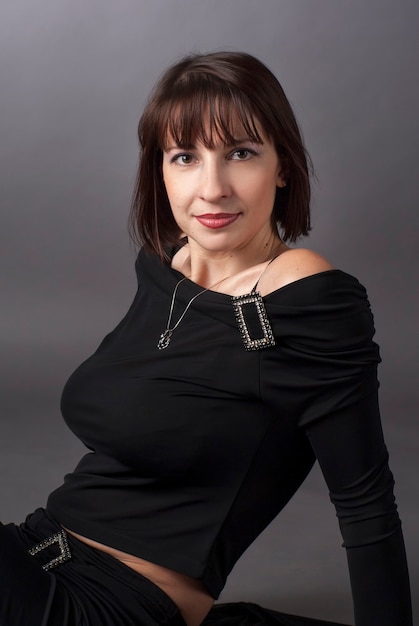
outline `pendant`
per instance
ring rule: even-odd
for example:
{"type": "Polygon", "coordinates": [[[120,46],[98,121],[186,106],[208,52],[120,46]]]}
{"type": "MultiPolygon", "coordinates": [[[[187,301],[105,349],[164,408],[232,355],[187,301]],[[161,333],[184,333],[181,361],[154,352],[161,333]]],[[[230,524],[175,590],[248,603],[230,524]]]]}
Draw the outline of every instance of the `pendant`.
{"type": "Polygon", "coordinates": [[[166,329],[160,336],[160,338],[157,345],[158,349],[162,350],[168,347],[168,346],[170,342],[173,331],[168,329],[166,329]]]}
{"type": "Polygon", "coordinates": [[[257,350],[275,345],[275,341],[270,323],[268,318],[263,300],[259,292],[255,291],[251,293],[239,296],[232,296],[233,307],[241,336],[246,350],[257,350]],[[252,317],[257,319],[260,325],[261,335],[253,338],[246,322],[245,309],[248,314],[248,319],[252,317]]]}

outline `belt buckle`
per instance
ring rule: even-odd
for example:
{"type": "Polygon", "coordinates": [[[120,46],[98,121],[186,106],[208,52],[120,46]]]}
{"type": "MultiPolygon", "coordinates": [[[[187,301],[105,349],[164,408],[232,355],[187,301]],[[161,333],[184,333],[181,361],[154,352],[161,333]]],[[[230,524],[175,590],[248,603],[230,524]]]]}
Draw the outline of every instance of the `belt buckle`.
{"type": "Polygon", "coordinates": [[[56,544],[57,544],[60,551],[59,555],[53,558],[48,562],[42,565],[43,571],[49,571],[71,559],[71,552],[68,543],[66,531],[62,530],[62,531],[52,535],[34,546],[27,552],[32,556],[36,556],[44,550],[56,544]]]}

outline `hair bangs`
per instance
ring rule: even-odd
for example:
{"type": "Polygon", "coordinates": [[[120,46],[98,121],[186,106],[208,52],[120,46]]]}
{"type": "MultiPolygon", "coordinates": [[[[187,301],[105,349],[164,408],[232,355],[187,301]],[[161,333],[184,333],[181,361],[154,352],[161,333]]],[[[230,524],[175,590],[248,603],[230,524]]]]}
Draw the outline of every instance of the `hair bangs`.
{"type": "Polygon", "coordinates": [[[166,148],[169,140],[174,141],[180,148],[189,149],[199,142],[209,149],[213,149],[220,140],[226,145],[234,145],[245,138],[255,143],[263,143],[257,123],[257,115],[252,104],[243,93],[231,91],[210,78],[203,81],[202,76],[198,76],[193,80],[189,80],[187,85],[181,85],[178,93],[173,94],[170,102],[166,107],[161,118],[159,143],[162,149],[166,148]]]}

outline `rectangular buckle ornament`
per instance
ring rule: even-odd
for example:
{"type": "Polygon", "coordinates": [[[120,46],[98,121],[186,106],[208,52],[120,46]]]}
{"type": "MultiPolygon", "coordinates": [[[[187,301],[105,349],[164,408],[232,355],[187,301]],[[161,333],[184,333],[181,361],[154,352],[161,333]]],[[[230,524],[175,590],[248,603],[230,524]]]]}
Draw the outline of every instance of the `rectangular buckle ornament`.
{"type": "Polygon", "coordinates": [[[28,552],[32,556],[37,556],[44,550],[57,544],[60,554],[41,566],[45,571],[48,571],[71,559],[71,552],[68,543],[67,536],[64,530],[49,537],[32,547],[28,552]]]}
{"type": "Polygon", "coordinates": [[[256,350],[276,345],[275,341],[270,323],[268,318],[263,300],[259,292],[255,291],[251,293],[237,296],[232,296],[233,307],[241,336],[246,350],[256,350]],[[262,333],[262,336],[253,339],[247,324],[244,309],[250,306],[254,306],[256,311],[262,333]]]}

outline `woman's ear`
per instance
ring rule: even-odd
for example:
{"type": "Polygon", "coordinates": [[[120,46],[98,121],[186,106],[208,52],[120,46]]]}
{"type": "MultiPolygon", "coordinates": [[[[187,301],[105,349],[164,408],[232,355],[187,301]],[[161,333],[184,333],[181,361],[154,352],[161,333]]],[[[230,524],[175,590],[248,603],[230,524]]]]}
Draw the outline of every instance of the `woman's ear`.
{"type": "Polygon", "coordinates": [[[279,168],[277,180],[277,186],[280,188],[286,187],[288,175],[288,166],[286,157],[280,157],[279,162],[279,168]]]}
{"type": "Polygon", "coordinates": [[[286,187],[287,181],[286,183],[286,178],[285,174],[284,169],[282,166],[278,174],[277,181],[277,185],[279,188],[283,188],[286,187]]]}

